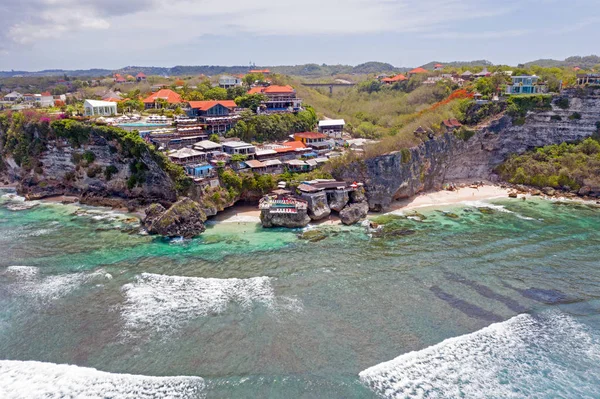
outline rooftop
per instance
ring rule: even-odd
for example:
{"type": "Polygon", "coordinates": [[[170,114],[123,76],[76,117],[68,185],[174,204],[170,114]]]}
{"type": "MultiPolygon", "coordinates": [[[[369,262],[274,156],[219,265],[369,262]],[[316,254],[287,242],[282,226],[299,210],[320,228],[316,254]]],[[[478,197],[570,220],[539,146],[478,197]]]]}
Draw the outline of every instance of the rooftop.
{"type": "Polygon", "coordinates": [[[183,101],[179,94],[169,89],[162,89],[154,93],[153,93],[142,101],[145,103],[154,103],[158,99],[162,99],[166,100],[170,104],[182,103],[183,101]]]}
{"type": "Polygon", "coordinates": [[[116,102],[104,101],[87,99],[84,101],[93,107],[99,107],[112,106],[116,106],[116,102]]]}
{"type": "Polygon", "coordinates": [[[250,147],[254,147],[253,145],[242,141],[230,141],[222,144],[224,147],[235,148],[250,147]]]}
{"type": "Polygon", "coordinates": [[[294,136],[296,138],[315,139],[323,139],[327,138],[327,136],[321,133],[315,132],[303,132],[299,133],[295,133],[294,136]]]}
{"type": "Polygon", "coordinates": [[[236,108],[236,103],[232,100],[223,100],[219,101],[190,101],[188,102],[191,108],[200,110],[205,111],[210,109],[219,104],[227,108],[236,108]]]}
{"type": "Polygon", "coordinates": [[[212,141],[207,140],[203,140],[194,144],[194,146],[200,147],[206,150],[218,149],[222,148],[222,144],[216,143],[212,141]]]}
{"type": "Polygon", "coordinates": [[[328,119],[326,120],[322,120],[318,122],[319,127],[325,127],[334,126],[345,125],[345,123],[344,119],[328,119]]]}

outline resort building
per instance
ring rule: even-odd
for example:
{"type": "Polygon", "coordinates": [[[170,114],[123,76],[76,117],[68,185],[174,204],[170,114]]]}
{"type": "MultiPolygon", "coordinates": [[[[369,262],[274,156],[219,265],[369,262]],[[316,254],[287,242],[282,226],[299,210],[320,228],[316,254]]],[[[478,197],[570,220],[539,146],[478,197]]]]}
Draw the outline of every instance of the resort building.
{"type": "Polygon", "coordinates": [[[181,148],[181,149],[169,152],[168,155],[169,159],[173,162],[180,165],[187,165],[193,163],[199,163],[207,161],[207,155],[206,153],[189,148],[181,148]]]}
{"type": "Polygon", "coordinates": [[[226,89],[238,86],[242,86],[242,78],[237,76],[224,75],[219,78],[219,86],[226,89]]]}
{"type": "Polygon", "coordinates": [[[439,71],[443,69],[443,65],[439,63],[438,63],[434,65],[434,71],[439,71]]]}
{"type": "Polygon", "coordinates": [[[318,131],[332,138],[342,138],[343,131],[345,126],[345,119],[329,119],[327,120],[323,120],[319,121],[318,126],[318,131]]]}
{"type": "Polygon", "coordinates": [[[214,177],[216,174],[213,166],[208,164],[197,164],[193,165],[187,165],[184,167],[187,174],[197,179],[204,179],[214,177]]]}
{"type": "Polygon", "coordinates": [[[268,69],[253,69],[249,71],[249,73],[254,74],[259,74],[268,75],[272,72],[268,69]]]}
{"type": "Polygon", "coordinates": [[[413,76],[413,75],[422,74],[427,74],[429,71],[421,67],[419,67],[414,69],[413,69],[407,73],[407,74],[409,78],[413,76]]]}
{"type": "Polygon", "coordinates": [[[193,145],[193,149],[207,153],[208,159],[212,159],[216,153],[222,153],[223,149],[222,145],[208,140],[205,140],[197,142],[193,145]]]}
{"type": "Polygon", "coordinates": [[[222,143],[223,151],[230,155],[244,155],[251,159],[255,158],[256,148],[254,145],[240,141],[230,141],[222,143]]]}
{"type": "Polygon", "coordinates": [[[15,102],[21,100],[23,97],[23,95],[16,91],[14,91],[8,94],[3,97],[3,100],[9,102],[15,102]]]}
{"type": "Polygon", "coordinates": [[[113,102],[94,100],[84,100],[84,112],[85,116],[108,116],[117,114],[117,103],[113,102]]]}
{"type": "Polygon", "coordinates": [[[600,74],[596,73],[592,74],[577,74],[577,84],[580,85],[600,85],[600,74]]]}
{"type": "Polygon", "coordinates": [[[487,67],[484,67],[482,71],[473,75],[477,78],[488,77],[492,75],[488,70],[487,67]]]}
{"type": "Polygon", "coordinates": [[[267,100],[263,102],[261,106],[257,111],[259,113],[272,113],[297,112],[301,110],[302,100],[297,98],[295,89],[288,85],[283,86],[275,85],[269,86],[258,86],[251,88],[248,92],[248,94],[264,94],[267,98],[267,100]]]}
{"type": "Polygon", "coordinates": [[[391,85],[397,82],[404,81],[408,79],[405,75],[401,74],[399,74],[392,77],[386,77],[382,79],[381,80],[382,83],[386,84],[391,85]]]}
{"type": "Polygon", "coordinates": [[[209,134],[224,134],[236,124],[240,116],[233,113],[236,106],[234,100],[224,100],[220,101],[192,101],[188,102],[188,109],[187,114],[191,117],[198,118],[206,127],[206,132],[209,134]]]}
{"type": "Polygon", "coordinates": [[[472,80],[474,76],[474,74],[470,71],[464,71],[460,76],[462,79],[467,80],[472,80]]]}
{"type": "Polygon", "coordinates": [[[135,78],[137,82],[142,82],[146,81],[147,77],[146,76],[143,72],[139,72],[136,76],[135,78]]]}
{"type": "Polygon", "coordinates": [[[327,137],[325,134],[314,132],[304,132],[302,133],[298,133],[294,134],[294,139],[301,142],[307,146],[320,151],[324,150],[328,150],[330,147],[329,143],[326,142],[327,137]]]}
{"type": "Polygon", "coordinates": [[[441,125],[445,128],[448,133],[452,132],[462,126],[462,125],[457,119],[453,118],[451,119],[443,120],[441,125]]]}
{"type": "Polygon", "coordinates": [[[167,107],[171,108],[184,102],[179,94],[169,89],[162,89],[152,94],[142,101],[145,105],[145,109],[159,108],[163,108],[163,103],[167,107]]]}
{"type": "Polygon", "coordinates": [[[541,93],[545,92],[545,85],[539,83],[539,77],[534,75],[530,76],[521,75],[523,76],[511,76],[512,81],[512,85],[507,85],[506,92],[508,94],[534,94],[541,93]]]}

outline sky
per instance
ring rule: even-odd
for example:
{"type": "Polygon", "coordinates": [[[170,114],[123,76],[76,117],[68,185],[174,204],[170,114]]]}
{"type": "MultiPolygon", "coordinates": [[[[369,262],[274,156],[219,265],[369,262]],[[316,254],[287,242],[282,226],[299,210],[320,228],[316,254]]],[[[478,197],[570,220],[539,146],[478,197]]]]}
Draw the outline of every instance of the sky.
{"type": "Polygon", "coordinates": [[[0,70],[84,69],[95,68],[117,69],[126,66],[225,65],[250,65],[265,66],[316,63],[356,65],[368,61],[388,62],[396,66],[418,66],[431,61],[488,60],[496,64],[514,65],[541,58],[563,59],[572,55],[600,54],[600,8],[597,0],[306,0],[298,1],[232,0],[0,0],[0,70]]]}

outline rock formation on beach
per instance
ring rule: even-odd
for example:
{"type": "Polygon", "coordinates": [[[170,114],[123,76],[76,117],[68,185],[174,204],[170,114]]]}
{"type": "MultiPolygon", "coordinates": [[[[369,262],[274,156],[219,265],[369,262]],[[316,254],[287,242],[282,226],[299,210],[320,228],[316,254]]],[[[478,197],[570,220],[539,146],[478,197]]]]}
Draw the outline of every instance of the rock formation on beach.
{"type": "Polygon", "coordinates": [[[184,197],[174,204],[168,209],[159,204],[151,204],[145,211],[146,216],[142,222],[150,234],[155,234],[170,237],[177,237],[192,238],[199,235],[206,230],[204,224],[206,217],[201,206],[193,200],[184,197]]]}

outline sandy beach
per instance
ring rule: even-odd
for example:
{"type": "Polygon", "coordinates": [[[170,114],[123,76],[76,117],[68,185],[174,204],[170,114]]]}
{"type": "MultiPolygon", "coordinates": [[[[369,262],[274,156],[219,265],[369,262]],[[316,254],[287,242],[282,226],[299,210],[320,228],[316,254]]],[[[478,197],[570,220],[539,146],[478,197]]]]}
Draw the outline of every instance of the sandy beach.
{"type": "MultiPolygon", "coordinates": [[[[465,187],[458,188],[454,191],[440,191],[424,193],[411,198],[393,202],[389,208],[385,210],[385,213],[427,207],[443,206],[455,204],[467,201],[477,201],[508,197],[509,189],[493,185],[485,185],[477,188],[465,187]]],[[[228,223],[260,223],[260,212],[256,206],[246,205],[236,205],[220,213],[211,219],[217,222],[228,223]]],[[[332,214],[330,217],[316,222],[311,222],[312,225],[339,225],[341,222],[337,214],[332,214]]],[[[377,213],[370,213],[370,215],[377,215],[377,213]]]]}
{"type": "Polygon", "coordinates": [[[384,211],[388,212],[403,210],[409,210],[418,208],[451,205],[467,201],[477,201],[494,199],[499,198],[507,198],[510,190],[499,186],[491,185],[484,185],[476,188],[466,187],[461,187],[454,191],[448,191],[444,190],[420,194],[414,197],[393,202],[389,208],[384,211]]]}

